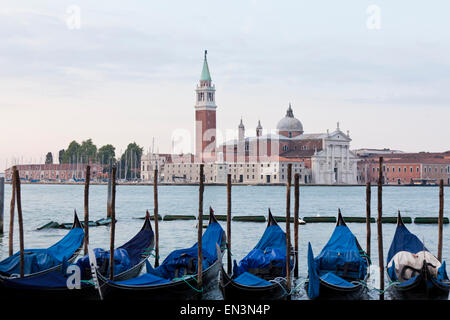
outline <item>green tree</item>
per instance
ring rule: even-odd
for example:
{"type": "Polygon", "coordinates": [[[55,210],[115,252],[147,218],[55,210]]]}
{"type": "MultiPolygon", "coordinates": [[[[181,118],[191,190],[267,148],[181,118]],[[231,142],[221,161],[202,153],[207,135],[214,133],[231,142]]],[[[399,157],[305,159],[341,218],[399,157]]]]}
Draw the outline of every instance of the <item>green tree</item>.
{"type": "Polygon", "coordinates": [[[115,161],[115,148],[112,144],[108,144],[99,148],[97,155],[97,162],[101,163],[102,164],[113,164],[115,161]]]}
{"type": "Polygon", "coordinates": [[[48,152],[46,155],[45,164],[53,164],[53,156],[51,152],[48,152]]]}
{"type": "Polygon", "coordinates": [[[77,163],[80,155],[80,144],[78,143],[74,140],[69,145],[67,149],[64,153],[62,157],[63,163],[77,163]]]}
{"type": "Polygon", "coordinates": [[[129,144],[128,144],[127,148],[120,158],[119,167],[120,165],[121,175],[120,173],[121,178],[129,179],[136,178],[140,178],[140,162],[142,155],[143,151],[143,147],[141,147],[134,142],[129,144]]]}
{"type": "Polygon", "coordinates": [[[97,152],[97,148],[95,144],[93,144],[92,139],[89,138],[88,140],[82,141],[81,145],[79,149],[80,158],[79,162],[84,163],[89,163],[90,160],[95,160],[96,158],[97,152]]]}
{"type": "Polygon", "coordinates": [[[64,149],[63,149],[59,151],[58,156],[59,163],[62,164],[63,162],[63,155],[65,151],[64,149]]]}

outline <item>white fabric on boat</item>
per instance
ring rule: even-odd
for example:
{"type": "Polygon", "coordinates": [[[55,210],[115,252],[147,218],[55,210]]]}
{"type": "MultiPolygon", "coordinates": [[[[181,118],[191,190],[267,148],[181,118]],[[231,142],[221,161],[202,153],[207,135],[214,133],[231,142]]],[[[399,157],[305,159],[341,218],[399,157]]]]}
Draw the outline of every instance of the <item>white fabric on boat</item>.
{"type": "Polygon", "coordinates": [[[417,274],[414,270],[407,268],[401,278],[402,269],[407,266],[417,270],[421,270],[425,259],[428,265],[428,269],[432,276],[437,277],[437,273],[439,268],[441,264],[437,258],[432,254],[428,251],[421,251],[415,254],[405,251],[400,251],[392,258],[388,265],[388,268],[391,267],[393,262],[395,263],[395,270],[397,277],[399,281],[405,281],[411,278],[417,274]]]}

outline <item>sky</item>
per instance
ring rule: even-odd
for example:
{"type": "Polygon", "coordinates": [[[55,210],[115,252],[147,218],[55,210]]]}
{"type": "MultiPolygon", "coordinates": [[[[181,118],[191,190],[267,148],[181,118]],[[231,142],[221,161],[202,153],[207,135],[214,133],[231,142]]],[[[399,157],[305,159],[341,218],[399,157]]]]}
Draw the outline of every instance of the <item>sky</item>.
{"type": "MultiPolygon", "coordinates": [[[[333,131],[339,121],[341,130],[350,132],[351,148],[388,148],[414,152],[423,151],[436,152],[450,150],[450,3],[446,1],[292,1],[241,0],[217,1],[100,1],[19,1],[2,0],[0,9],[0,169],[13,163],[40,163],[48,151],[56,154],[73,140],[82,141],[91,138],[98,147],[110,143],[116,147],[116,154],[123,152],[129,142],[136,142],[147,151],[155,140],[155,151],[170,152],[174,132],[184,132],[193,142],[195,93],[202,67],[204,49],[208,50],[208,62],[216,93],[218,133],[235,131],[242,116],[247,136],[253,136],[259,119],[265,132],[272,132],[291,102],[295,115],[302,123],[306,134],[333,131]]],[[[182,152],[193,151],[193,143],[182,152]]]]}

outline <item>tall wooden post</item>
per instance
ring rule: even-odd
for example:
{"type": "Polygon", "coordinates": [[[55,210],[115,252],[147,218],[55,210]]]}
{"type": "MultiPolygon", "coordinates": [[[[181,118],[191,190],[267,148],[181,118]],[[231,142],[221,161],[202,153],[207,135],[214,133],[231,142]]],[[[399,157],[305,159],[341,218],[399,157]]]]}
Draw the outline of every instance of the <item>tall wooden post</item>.
{"type": "MultiPolygon", "coordinates": [[[[382,191],[383,169],[383,157],[379,157],[379,167],[378,190],[378,217],[377,221],[378,241],[378,254],[379,258],[380,280],[380,290],[384,291],[384,265],[383,248],[382,225],[382,191]]],[[[380,300],[384,300],[384,292],[380,296],[380,300]]]]}
{"type": "Polygon", "coordinates": [[[116,184],[116,168],[115,165],[112,169],[111,176],[111,199],[110,212],[111,216],[110,243],[110,255],[109,276],[110,280],[114,280],[114,252],[115,230],[115,225],[116,221],[115,214],[115,206],[116,184]]]}
{"type": "MultiPolygon", "coordinates": [[[[290,245],[291,247],[290,234],[290,213],[291,195],[291,191],[292,169],[292,164],[290,163],[288,164],[287,179],[286,202],[286,272],[287,290],[289,294],[291,290],[291,279],[290,260],[291,250],[290,245]]],[[[290,293],[287,298],[290,299],[290,293]]]]}
{"type": "Polygon", "coordinates": [[[112,173],[111,168],[110,168],[108,176],[107,194],[107,218],[110,218],[111,216],[111,211],[110,213],[111,207],[111,198],[112,182],[111,175],[112,173]]]}
{"type": "Polygon", "coordinates": [[[231,198],[231,190],[232,186],[231,181],[231,174],[228,174],[227,177],[227,250],[227,272],[230,276],[232,271],[231,250],[231,205],[232,207],[231,198]]]}
{"type": "Polygon", "coordinates": [[[202,286],[202,262],[203,264],[202,246],[203,212],[203,201],[204,181],[203,183],[204,177],[204,164],[200,164],[199,183],[199,199],[198,228],[197,226],[198,234],[198,239],[197,243],[198,245],[198,264],[197,262],[198,268],[197,272],[198,278],[198,289],[201,290],[202,286]]]}
{"type": "Polygon", "coordinates": [[[9,235],[9,256],[12,256],[14,252],[13,251],[14,226],[14,214],[15,210],[16,192],[16,187],[15,176],[16,166],[13,166],[12,169],[11,182],[12,188],[11,195],[10,210],[10,214],[9,235]]]}
{"type": "Polygon", "coordinates": [[[443,236],[443,224],[444,204],[444,183],[443,179],[440,180],[439,199],[439,208],[438,229],[438,257],[437,257],[440,262],[442,262],[442,256],[443,236]]]}
{"type": "Polygon", "coordinates": [[[299,217],[299,175],[297,172],[294,176],[294,242],[295,258],[294,277],[298,279],[298,264],[299,260],[298,255],[299,248],[298,239],[299,217]]]}
{"type": "Polygon", "coordinates": [[[21,200],[21,194],[20,177],[19,172],[16,168],[14,172],[15,175],[14,180],[15,178],[16,195],[16,199],[18,216],[19,230],[20,258],[20,277],[24,277],[24,242],[23,221],[22,213],[21,200]]]}
{"type": "Polygon", "coordinates": [[[89,195],[90,173],[90,167],[88,164],[86,167],[85,181],[84,198],[84,233],[85,231],[84,240],[84,254],[86,255],[88,254],[89,232],[89,195]]]}
{"type": "Polygon", "coordinates": [[[159,267],[159,243],[158,214],[158,171],[156,168],[154,171],[153,188],[154,186],[154,212],[155,232],[155,241],[156,239],[155,248],[155,267],[159,267]]]}
{"type": "Polygon", "coordinates": [[[0,234],[3,234],[4,232],[4,180],[6,180],[2,177],[0,177],[0,234]]]}
{"type": "Polygon", "coordinates": [[[366,188],[366,253],[369,258],[370,258],[371,254],[371,227],[370,223],[371,215],[371,183],[367,181],[366,188]]]}

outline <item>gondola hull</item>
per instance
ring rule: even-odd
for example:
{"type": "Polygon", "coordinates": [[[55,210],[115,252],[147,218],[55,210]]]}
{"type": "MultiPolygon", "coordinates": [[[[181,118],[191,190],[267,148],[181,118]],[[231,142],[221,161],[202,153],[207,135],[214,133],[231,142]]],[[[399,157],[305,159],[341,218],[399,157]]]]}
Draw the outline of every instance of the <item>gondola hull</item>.
{"type": "MultiPolygon", "coordinates": [[[[62,278],[61,271],[61,264],[50,269],[24,277],[27,280],[25,284],[19,281],[15,282],[13,280],[8,283],[8,279],[0,278],[1,290],[10,297],[38,300],[65,300],[69,299],[76,300],[95,300],[99,299],[99,292],[91,282],[82,281],[79,289],[76,288],[70,289],[66,283],[66,279],[62,278]],[[31,282],[37,282],[32,285],[31,282]]],[[[146,244],[148,246],[145,253],[140,255],[139,262],[130,268],[116,275],[116,279],[121,280],[125,280],[136,277],[140,274],[145,263],[151,254],[149,250],[153,248],[154,242],[153,233],[151,233],[146,244]]],[[[143,227],[137,236],[143,231],[151,230],[150,219],[147,217],[143,227]]],[[[68,261],[69,265],[73,263],[81,250],[81,246],[68,261]]]]}
{"type": "MultiPolygon", "coordinates": [[[[21,298],[37,300],[65,300],[69,299],[78,300],[99,300],[99,293],[93,284],[84,282],[79,289],[74,288],[69,290],[68,287],[53,288],[43,287],[34,289],[12,288],[11,287],[3,288],[7,290],[8,297],[21,298]]],[[[125,280],[133,278],[139,275],[141,272],[146,259],[142,259],[142,261],[134,267],[119,274],[116,279],[121,280],[125,280]]]]}
{"type": "Polygon", "coordinates": [[[392,299],[397,300],[425,300],[430,299],[443,300],[447,300],[449,295],[449,287],[443,285],[435,281],[428,279],[422,274],[414,281],[410,284],[406,286],[401,286],[397,284],[393,284],[389,289],[389,293],[392,299]]]}
{"type": "Polygon", "coordinates": [[[389,287],[388,291],[392,299],[424,300],[429,299],[448,299],[450,285],[450,281],[447,276],[445,269],[445,261],[442,262],[443,271],[441,271],[439,281],[435,273],[433,276],[428,268],[434,264],[429,262],[426,258],[437,261],[437,258],[433,256],[418,237],[410,232],[406,227],[403,222],[401,215],[399,210],[397,220],[397,227],[389,250],[387,259],[388,263],[387,271],[388,279],[391,283],[401,278],[401,283],[395,282],[389,287]],[[421,268],[417,268],[417,264],[403,266],[399,276],[393,268],[395,261],[395,257],[400,253],[405,251],[417,257],[423,251],[423,263],[421,268]],[[410,279],[406,279],[402,276],[407,268],[414,269],[415,278],[410,279]]]}
{"type": "Polygon", "coordinates": [[[222,267],[220,274],[219,286],[224,299],[227,300],[281,300],[286,299],[288,295],[287,293],[286,282],[283,278],[282,281],[269,286],[246,286],[238,283],[232,280],[222,267]]]}
{"type": "MultiPolygon", "coordinates": [[[[367,292],[366,288],[362,285],[358,285],[354,287],[348,288],[341,287],[330,284],[324,281],[320,280],[320,296],[315,299],[320,300],[359,300],[367,298],[367,292]]],[[[305,283],[305,290],[308,291],[308,279],[305,283]]]]}
{"type": "Polygon", "coordinates": [[[178,281],[165,284],[149,286],[129,286],[107,281],[105,277],[99,274],[98,276],[103,295],[106,300],[175,300],[189,300],[200,299],[203,293],[209,289],[217,281],[221,265],[222,254],[221,257],[202,273],[202,280],[204,284],[204,288],[203,292],[197,292],[197,282],[195,278],[186,278],[185,281],[178,281]]]}

